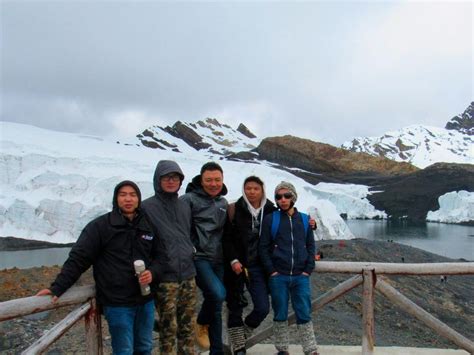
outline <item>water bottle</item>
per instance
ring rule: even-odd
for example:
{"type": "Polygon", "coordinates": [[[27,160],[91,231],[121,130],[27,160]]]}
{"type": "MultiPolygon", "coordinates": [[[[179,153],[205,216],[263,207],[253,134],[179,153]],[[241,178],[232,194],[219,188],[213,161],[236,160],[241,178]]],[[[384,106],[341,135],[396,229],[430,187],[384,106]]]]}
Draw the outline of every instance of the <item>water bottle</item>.
{"type": "MultiPolygon", "coordinates": [[[[146,270],[144,261],[142,260],[135,260],[134,262],[134,266],[135,272],[138,277],[146,270]]],[[[146,296],[150,294],[150,286],[147,284],[144,285],[140,284],[141,294],[144,296],[146,296]]]]}

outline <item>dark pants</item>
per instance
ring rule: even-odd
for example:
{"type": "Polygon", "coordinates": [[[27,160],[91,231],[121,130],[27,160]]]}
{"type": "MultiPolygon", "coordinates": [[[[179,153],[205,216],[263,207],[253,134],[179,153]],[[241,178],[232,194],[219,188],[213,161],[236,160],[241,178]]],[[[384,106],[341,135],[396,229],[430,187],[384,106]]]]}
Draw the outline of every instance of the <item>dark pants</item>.
{"type": "Polygon", "coordinates": [[[244,290],[244,285],[245,283],[251,296],[253,307],[252,311],[247,316],[245,319],[245,324],[252,328],[257,328],[269,313],[269,302],[267,280],[263,268],[259,266],[252,266],[247,269],[248,273],[248,277],[247,281],[243,273],[237,276],[234,272],[234,282],[230,277],[226,284],[228,290],[227,303],[229,312],[228,323],[228,328],[232,327],[243,326],[242,313],[246,305],[242,302],[242,298],[244,290]]]}
{"type": "Polygon", "coordinates": [[[224,273],[224,269],[223,264],[216,264],[204,259],[199,259],[195,260],[196,273],[196,278],[197,286],[201,289],[204,299],[197,318],[197,323],[203,325],[209,325],[210,355],[223,354],[222,329],[222,305],[226,297],[226,291],[223,283],[224,273]]]}

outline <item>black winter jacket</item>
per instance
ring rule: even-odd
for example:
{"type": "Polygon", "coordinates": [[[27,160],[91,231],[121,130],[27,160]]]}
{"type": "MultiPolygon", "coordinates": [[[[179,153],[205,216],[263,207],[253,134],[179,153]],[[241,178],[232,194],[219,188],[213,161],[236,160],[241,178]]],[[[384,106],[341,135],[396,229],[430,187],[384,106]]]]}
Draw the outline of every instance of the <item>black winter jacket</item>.
{"type": "Polygon", "coordinates": [[[194,277],[196,273],[193,258],[195,250],[191,240],[191,210],[188,204],[178,198],[178,193],[167,193],[162,190],[160,180],[161,177],[170,173],[176,173],[183,175],[177,163],[173,161],[160,161],[155,169],[154,181],[155,195],[145,200],[142,205],[149,218],[152,225],[159,235],[160,241],[160,248],[158,252],[157,261],[159,268],[159,276],[158,278],[160,282],[180,282],[194,277]]]}
{"type": "Polygon", "coordinates": [[[315,266],[314,258],[315,250],[315,244],[314,235],[312,229],[308,227],[306,235],[302,219],[295,207],[295,213],[290,217],[286,212],[280,211],[280,222],[278,230],[274,239],[271,234],[272,220],[272,214],[267,215],[264,219],[259,246],[259,254],[265,270],[269,274],[276,272],[286,275],[298,275],[304,272],[310,274],[315,266]]]}
{"type": "Polygon", "coordinates": [[[193,178],[192,182],[188,184],[185,195],[179,198],[190,206],[192,213],[192,227],[191,238],[196,250],[195,258],[202,259],[206,259],[218,263],[223,263],[222,240],[227,210],[227,201],[223,196],[227,193],[227,189],[225,185],[219,195],[215,197],[210,197],[203,189],[201,185],[201,176],[199,175],[193,178]]]}
{"type": "Polygon", "coordinates": [[[116,195],[119,185],[114,196],[114,209],[110,212],[99,217],[92,221],[85,227],[77,241],[72,248],[68,257],[55,281],[51,285],[50,289],[55,296],[60,296],[76,282],[82,274],[92,265],[94,278],[96,283],[96,296],[99,304],[117,306],[131,306],[144,303],[153,298],[151,295],[145,297],[141,295],[138,280],[135,274],[133,262],[139,259],[143,260],[147,269],[151,270],[153,277],[153,283],[157,282],[158,268],[156,258],[158,247],[158,239],[153,233],[146,216],[139,210],[132,221],[125,218],[121,213],[116,204],[116,195]]]}
{"type": "MultiPolygon", "coordinates": [[[[235,203],[235,213],[232,221],[228,220],[225,227],[223,242],[224,259],[227,264],[236,259],[245,267],[261,264],[258,257],[259,227],[252,229],[252,216],[243,197],[240,197],[235,203]]],[[[272,202],[267,199],[264,207],[262,210],[265,216],[277,209],[272,202]]],[[[260,215],[258,219],[260,222],[260,215]]]]}

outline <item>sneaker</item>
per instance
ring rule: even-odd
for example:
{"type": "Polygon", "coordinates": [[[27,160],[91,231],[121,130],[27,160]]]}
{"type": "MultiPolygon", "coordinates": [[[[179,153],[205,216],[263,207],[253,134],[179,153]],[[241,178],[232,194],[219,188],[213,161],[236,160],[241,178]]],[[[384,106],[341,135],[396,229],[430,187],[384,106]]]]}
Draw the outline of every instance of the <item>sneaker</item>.
{"type": "Polygon", "coordinates": [[[195,335],[195,339],[198,346],[204,350],[208,350],[210,347],[209,335],[208,331],[209,325],[202,325],[198,323],[196,323],[195,335]]]}

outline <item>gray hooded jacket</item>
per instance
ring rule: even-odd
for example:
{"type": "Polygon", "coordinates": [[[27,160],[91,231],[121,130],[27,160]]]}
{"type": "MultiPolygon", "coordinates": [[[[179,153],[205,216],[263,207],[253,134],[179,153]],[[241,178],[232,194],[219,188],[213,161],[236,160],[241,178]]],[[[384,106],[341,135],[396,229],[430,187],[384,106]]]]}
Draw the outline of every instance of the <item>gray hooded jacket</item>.
{"type": "Polygon", "coordinates": [[[213,262],[219,263],[223,262],[223,251],[222,242],[224,227],[226,220],[228,202],[223,196],[227,194],[227,189],[225,185],[219,195],[213,198],[208,195],[203,189],[201,183],[201,176],[199,175],[193,178],[192,182],[188,184],[185,195],[181,196],[181,200],[185,201],[191,208],[193,221],[192,234],[192,240],[196,249],[196,258],[211,260],[213,262]]]}
{"type": "Polygon", "coordinates": [[[192,278],[196,274],[193,260],[194,252],[194,247],[191,241],[191,210],[187,204],[179,199],[177,193],[166,193],[161,189],[160,178],[170,173],[177,173],[182,177],[181,182],[184,177],[183,173],[176,161],[162,160],[157,165],[154,176],[154,183],[155,195],[143,201],[142,206],[148,216],[150,221],[160,240],[159,251],[157,258],[158,264],[159,282],[178,282],[192,278]]]}

